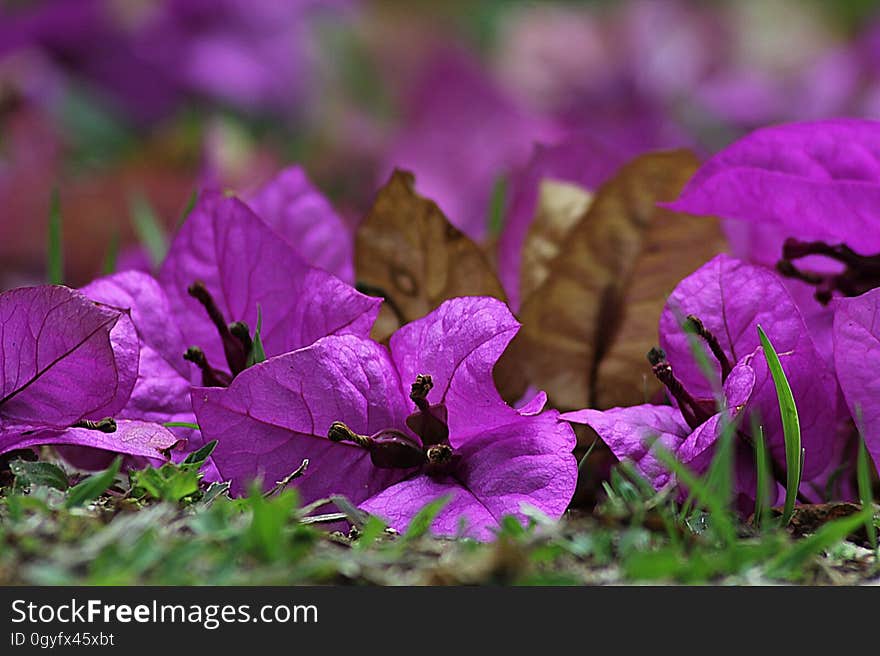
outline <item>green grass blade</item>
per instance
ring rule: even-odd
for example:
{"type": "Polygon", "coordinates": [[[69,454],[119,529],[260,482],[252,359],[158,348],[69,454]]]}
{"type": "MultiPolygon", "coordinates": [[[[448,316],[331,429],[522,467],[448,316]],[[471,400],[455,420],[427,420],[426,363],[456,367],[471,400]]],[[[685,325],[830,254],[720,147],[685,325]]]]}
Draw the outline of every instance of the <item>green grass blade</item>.
{"type": "Polygon", "coordinates": [[[195,430],[200,430],[200,426],[196,423],[191,422],[173,421],[171,422],[166,422],[161,425],[167,428],[173,428],[177,427],[182,428],[187,428],[195,430]]]}
{"type": "Polygon", "coordinates": [[[713,526],[722,542],[727,545],[733,544],[737,537],[736,527],[728,509],[727,500],[714,492],[703,479],[690,470],[687,466],[678,461],[672,453],[656,441],[652,447],[654,454],[662,464],[675,474],[679,481],[689,488],[690,492],[696,500],[702,503],[711,514],[713,526]]]}
{"type": "Polygon", "coordinates": [[[715,494],[721,498],[727,507],[731,507],[733,499],[733,494],[735,470],[735,464],[734,460],[735,454],[736,424],[731,421],[727,410],[722,408],[720,419],[722,423],[720,434],[716,442],[715,451],[712,461],[705,477],[706,484],[715,494]]]}
{"type": "Polygon", "coordinates": [[[198,199],[198,190],[194,189],[191,193],[185,206],[178,220],[177,227],[178,228],[183,225],[195,206],[198,199]]]}
{"type": "Polygon", "coordinates": [[[118,456],[108,469],[89,477],[85,479],[69,490],[65,505],[68,509],[82,505],[95,499],[107,490],[113,483],[120,469],[122,458],[118,456]]]}
{"type": "Polygon", "coordinates": [[[496,178],[492,188],[490,201],[488,221],[489,233],[492,235],[499,235],[502,231],[505,215],[508,186],[507,178],[503,175],[496,178]]]}
{"type": "Polygon", "coordinates": [[[407,529],[399,541],[400,548],[404,548],[406,544],[411,542],[429,533],[431,525],[443,509],[448,505],[451,500],[451,495],[445,495],[429,502],[419,510],[411,520],[407,529]]]}
{"type": "Polygon", "coordinates": [[[792,516],[801,479],[803,452],[801,444],[801,436],[798,413],[791,389],[781,365],[778,355],[762,328],[758,325],[757,329],[770,373],[773,379],[778,399],[784,435],[786,459],[786,493],[782,519],[783,525],[787,525],[792,516]]]}
{"type": "Polygon", "coordinates": [[[872,511],[865,523],[866,531],[870,545],[876,551],[878,546],[877,529],[874,523],[873,514],[874,502],[871,481],[870,467],[868,459],[868,454],[864,439],[860,439],[857,458],[857,478],[860,500],[863,507],[872,511]]]}
{"type": "Polygon", "coordinates": [[[852,533],[858,530],[861,525],[872,518],[873,513],[872,508],[866,507],[859,512],[849,516],[826,523],[813,534],[794,543],[792,547],[781,554],[769,564],[768,571],[771,575],[784,576],[797,576],[809,559],[830,548],[847,538],[852,533]]]}
{"type": "Polygon", "coordinates": [[[255,364],[265,361],[267,358],[261,338],[262,320],[261,308],[258,303],[257,310],[258,314],[257,323],[252,343],[251,349],[246,361],[246,366],[250,367],[255,364]]]}
{"type": "Polygon", "coordinates": [[[167,237],[161,224],[153,209],[146,198],[140,194],[135,194],[130,197],[129,201],[132,223],[140,243],[144,246],[148,253],[152,264],[157,267],[163,261],[168,249],[167,237]]]}
{"type": "Polygon", "coordinates": [[[772,476],[770,468],[769,454],[765,442],[763,428],[755,420],[752,432],[754,439],[757,478],[756,485],[756,499],[754,513],[754,526],[763,527],[766,518],[766,514],[771,504],[770,495],[772,476]]]}
{"type": "Polygon", "coordinates": [[[112,236],[102,265],[102,271],[103,275],[110,275],[116,272],[117,265],[120,246],[120,240],[118,231],[115,231],[112,236]]]}
{"type": "Polygon", "coordinates": [[[60,195],[57,188],[52,191],[50,206],[48,232],[47,275],[49,284],[64,285],[62,237],[62,219],[60,203],[60,195]]]}

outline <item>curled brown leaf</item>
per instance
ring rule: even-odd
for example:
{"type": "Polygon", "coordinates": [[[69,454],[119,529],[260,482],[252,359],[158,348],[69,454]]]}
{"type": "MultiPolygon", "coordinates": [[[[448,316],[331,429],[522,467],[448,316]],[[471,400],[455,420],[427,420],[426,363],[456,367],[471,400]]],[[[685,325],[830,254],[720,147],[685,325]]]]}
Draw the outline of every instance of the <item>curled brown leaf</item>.
{"type": "Polygon", "coordinates": [[[378,194],[371,210],[357,231],[355,262],[359,288],[366,293],[383,297],[386,301],[373,330],[373,338],[383,341],[397,328],[430,312],[447,299],[460,296],[483,295],[506,299],[503,290],[486,256],[476,244],[450,223],[436,204],[416,193],[414,175],[397,169],[378,194]]]}
{"type": "Polygon", "coordinates": [[[667,296],[679,281],[721,249],[724,243],[717,220],[677,214],[656,206],[658,202],[673,200],[699,165],[694,155],[684,150],[645,154],[623,167],[618,174],[599,189],[586,212],[560,242],[559,253],[536,278],[542,280],[524,300],[519,316],[523,327],[495,370],[499,385],[509,399],[519,395],[527,383],[546,391],[554,405],[561,408],[606,407],[646,402],[658,389],[644,355],[657,340],[657,322],[667,296]]]}

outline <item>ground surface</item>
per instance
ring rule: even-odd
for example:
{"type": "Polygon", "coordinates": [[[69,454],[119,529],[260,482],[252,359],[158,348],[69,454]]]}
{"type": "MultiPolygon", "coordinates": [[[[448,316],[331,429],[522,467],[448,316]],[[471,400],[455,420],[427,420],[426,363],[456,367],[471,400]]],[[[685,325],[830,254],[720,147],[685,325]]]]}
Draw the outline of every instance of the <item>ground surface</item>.
{"type": "Polygon", "coordinates": [[[620,474],[606,486],[606,499],[593,513],[571,512],[559,523],[536,517],[528,529],[512,520],[505,521],[494,544],[434,538],[425,531],[436,506],[428,506],[403,536],[389,530],[376,518],[365,516],[341,499],[322,506],[300,507],[292,491],[230,500],[223,486],[198,484],[197,464],[165,468],[132,477],[111,471],[68,487],[78,478],[52,469],[51,463],[13,463],[0,495],[0,584],[149,584],[172,585],[227,584],[607,584],[635,583],[802,584],[880,584],[880,569],[865,522],[867,515],[857,504],[802,506],[786,529],[779,528],[777,517],[766,520],[763,530],[729,516],[693,510],[684,516],[666,495],[659,495],[620,474]]]}

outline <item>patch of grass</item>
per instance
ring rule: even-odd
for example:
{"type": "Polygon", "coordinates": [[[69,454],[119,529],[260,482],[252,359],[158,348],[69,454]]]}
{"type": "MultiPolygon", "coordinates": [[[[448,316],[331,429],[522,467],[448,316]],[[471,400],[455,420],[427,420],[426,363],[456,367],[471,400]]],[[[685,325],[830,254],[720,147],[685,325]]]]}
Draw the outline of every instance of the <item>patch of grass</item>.
{"type": "Polygon", "coordinates": [[[339,496],[303,506],[292,488],[268,495],[256,487],[245,498],[229,498],[227,484],[206,483],[198,472],[214,445],[207,446],[181,463],[119,476],[119,463],[64,490],[62,481],[77,481],[77,475],[47,461],[17,465],[14,483],[0,489],[0,584],[177,585],[229,584],[264,585],[356,583],[389,585],[460,584],[570,585],[644,582],[717,583],[763,583],[792,580],[809,583],[857,583],[877,576],[875,553],[862,547],[853,533],[873,519],[873,507],[830,522],[802,540],[775,524],[760,532],[742,523],[731,511],[725,493],[711,488],[709,475],[698,476],[667,455],[662,455],[694,495],[694,510],[684,517],[674,489],[655,491],[629,462],[615,468],[606,486],[607,500],[590,516],[572,512],[557,523],[526,507],[527,523],[504,517],[492,543],[439,538],[430,534],[431,523],[447,502],[443,498],[426,505],[402,536],[339,496]]]}

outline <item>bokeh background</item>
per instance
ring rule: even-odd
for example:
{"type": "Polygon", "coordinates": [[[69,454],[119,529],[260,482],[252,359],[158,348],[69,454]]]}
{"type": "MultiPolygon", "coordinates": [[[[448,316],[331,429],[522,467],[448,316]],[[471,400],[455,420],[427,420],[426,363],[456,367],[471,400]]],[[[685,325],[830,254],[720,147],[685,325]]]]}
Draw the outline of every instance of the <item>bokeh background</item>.
{"type": "Polygon", "coordinates": [[[76,286],[107,269],[154,267],[197,188],[212,186],[247,192],[287,165],[300,163],[354,229],[369,207],[373,194],[395,165],[415,171],[418,191],[435,199],[453,222],[476,239],[490,241],[504,215],[507,179],[527,160],[535,143],[551,143],[582,133],[625,157],[649,150],[683,146],[705,155],[756,127],[772,123],[837,116],[880,117],[880,24],[874,2],[863,0],[817,2],[808,0],[522,2],[493,0],[328,0],[3,0],[0,11],[0,288],[45,280],[50,198],[58,190],[62,218],[65,280],[76,286]]]}

